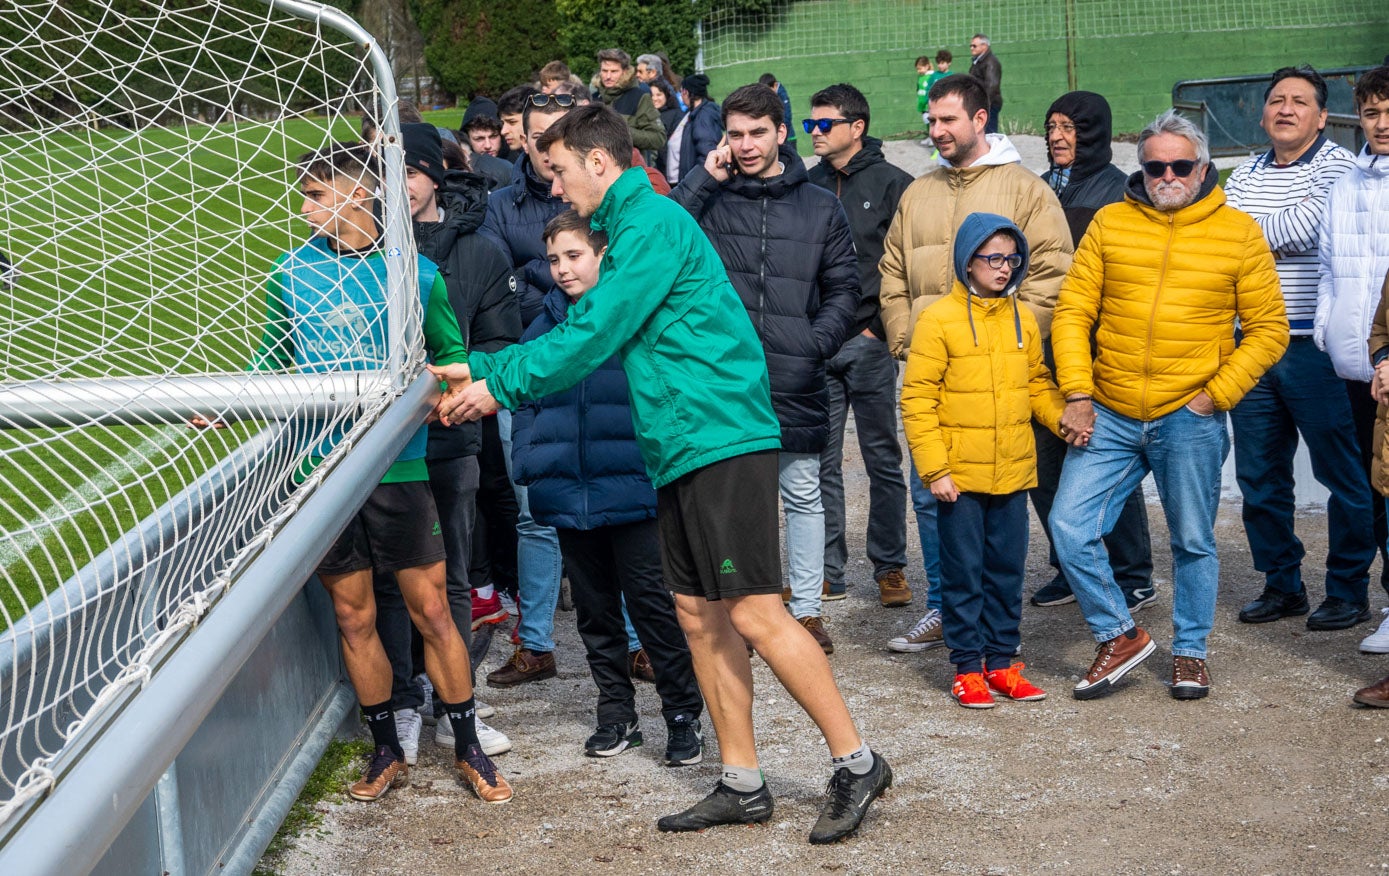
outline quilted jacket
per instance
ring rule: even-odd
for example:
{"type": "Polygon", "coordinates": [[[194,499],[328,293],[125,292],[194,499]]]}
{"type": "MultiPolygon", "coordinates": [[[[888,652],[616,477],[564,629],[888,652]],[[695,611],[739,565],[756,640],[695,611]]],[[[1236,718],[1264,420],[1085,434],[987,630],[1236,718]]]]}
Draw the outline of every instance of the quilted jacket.
{"type": "Polygon", "coordinates": [[[1282,355],[1288,344],[1289,330],[1274,261],[1261,229],[1250,216],[1228,206],[1211,170],[1195,202],[1176,211],[1162,212],[1150,204],[1140,172],[1130,177],[1125,200],[1100,209],[1085,235],[1061,290],[1052,335],[1058,382],[1064,395],[1086,394],[1123,416],[1150,422],[1183,406],[1204,389],[1219,410],[1230,410],[1282,355]],[[1237,348],[1234,330],[1237,317],[1244,335],[1237,348]],[[1097,355],[1092,358],[1091,331],[1096,328],[1097,355]]]}
{"type": "Polygon", "coordinates": [[[1024,232],[1031,251],[1031,266],[1018,295],[1036,316],[1043,338],[1049,337],[1051,318],[1062,279],[1070,265],[1073,249],[1070,229],[1060,203],[1048,185],[1021,165],[1019,153],[1004,135],[989,134],[990,153],[969,167],[943,166],[916,179],[903,194],[884,242],[881,270],[880,304],[889,348],[898,358],[906,355],[913,327],[925,307],[948,294],[953,286],[953,239],[964,218],[972,212],[987,212],[1007,217],[1024,232]]]}
{"type": "Polygon", "coordinates": [[[1026,273],[1027,243],[1013,224],[1001,216],[975,213],[966,218],[955,240],[956,281],[950,295],[926,308],[914,333],[903,382],[902,403],[903,426],[916,468],[926,485],[948,474],[961,492],[1007,494],[1037,486],[1035,443],[1031,423],[1034,415],[1054,433],[1065,405],[1043,361],[1039,329],[1029,309],[1017,305],[1015,281],[1000,297],[980,297],[967,287],[966,265],[988,238],[1001,230],[1013,233],[1025,263],[1013,275],[1020,280],[1026,273]]]}
{"type": "Polygon", "coordinates": [[[1313,336],[1318,347],[1329,354],[1337,374],[1347,380],[1370,381],[1372,372],[1365,345],[1381,283],[1389,269],[1389,155],[1372,155],[1366,146],[1355,158],[1355,168],[1342,175],[1330,190],[1322,218],[1319,253],[1320,276],[1313,336]]]}

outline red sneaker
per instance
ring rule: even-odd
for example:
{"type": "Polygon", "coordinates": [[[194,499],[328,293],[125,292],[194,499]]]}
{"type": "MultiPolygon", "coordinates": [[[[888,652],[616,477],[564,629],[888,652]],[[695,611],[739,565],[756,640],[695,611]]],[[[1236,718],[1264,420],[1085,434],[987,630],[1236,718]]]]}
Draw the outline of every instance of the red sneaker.
{"type": "Polygon", "coordinates": [[[472,630],[476,631],[486,624],[499,624],[510,616],[495,592],[487,599],[479,598],[475,589],[471,595],[472,630]]]}
{"type": "Polygon", "coordinates": [[[962,707],[980,709],[987,709],[995,707],[995,702],[983,675],[979,673],[956,675],[951,692],[962,707]]]}
{"type": "Polygon", "coordinates": [[[1045,699],[1046,692],[1032,684],[1022,676],[1021,671],[1026,665],[1022,663],[1014,663],[1007,669],[988,671],[986,675],[988,685],[993,691],[1016,701],[1035,701],[1045,699]]]}

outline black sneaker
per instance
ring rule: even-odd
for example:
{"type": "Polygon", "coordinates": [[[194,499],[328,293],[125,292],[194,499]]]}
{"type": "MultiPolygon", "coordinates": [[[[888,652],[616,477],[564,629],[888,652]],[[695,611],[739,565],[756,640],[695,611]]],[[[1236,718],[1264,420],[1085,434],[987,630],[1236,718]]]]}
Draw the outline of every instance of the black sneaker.
{"type": "Polygon", "coordinates": [[[1051,607],[1071,603],[1077,601],[1068,582],[1064,577],[1057,575],[1054,579],[1036,591],[1030,600],[1033,605],[1041,607],[1051,607]]]}
{"type": "Polygon", "coordinates": [[[687,714],[682,714],[667,722],[668,734],[668,743],[662,762],[667,766],[681,766],[699,764],[703,755],[701,725],[699,719],[687,714]]]}
{"type": "Polygon", "coordinates": [[[658,830],[665,832],[679,832],[698,831],[722,824],[751,824],[764,823],[771,818],[773,810],[773,800],[766,785],[753,792],[742,793],[729,788],[720,781],[709,795],[688,809],[676,814],[660,818],[657,823],[658,830]]]}
{"type": "Polygon", "coordinates": [[[601,724],[585,743],[585,754],[590,757],[611,757],[619,754],[628,749],[641,746],[644,739],[637,723],[632,724],[620,723],[601,724]]]}
{"type": "Polygon", "coordinates": [[[1157,598],[1156,587],[1150,584],[1139,588],[1123,590],[1127,609],[1131,614],[1156,603],[1157,598]]]}
{"type": "Polygon", "coordinates": [[[869,807],[875,799],[892,786],[893,772],[883,757],[875,752],[874,767],[865,775],[856,775],[844,766],[835,771],[827,786],[829,797],[809,837],[811,844],[827,844],[836,842],[856,832],[869,807]]]}

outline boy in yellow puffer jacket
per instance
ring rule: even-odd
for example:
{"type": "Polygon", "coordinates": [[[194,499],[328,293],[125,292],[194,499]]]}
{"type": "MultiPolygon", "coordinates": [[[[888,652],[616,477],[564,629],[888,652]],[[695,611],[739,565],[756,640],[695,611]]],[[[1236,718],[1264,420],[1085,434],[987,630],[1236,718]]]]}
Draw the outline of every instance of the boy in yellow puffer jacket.
{"type": "Polygon", "coordinates": [[[924,309],[912,337],[902,394],[903,425],[917,471],[938,501],[941,548],[943,634],[957,672],[951,694],[966,708],[993,708],[993,691],[1015,700],[1041,700],[1046,694],[1021,676],[1022,664],[1011,664],[1020,642],[1019,626],[1028,535],[1027,490],[1037,484],[1032,416],[1057,433],[1065,403],[1043,362],[1039,327],[1031,311],[1018,305],[1015,293],[1027,272],[1028,245],[1020,230],[1005,217],[977,212],[965,218],[953,244],[956,282],[950,295],[924,309]]]}

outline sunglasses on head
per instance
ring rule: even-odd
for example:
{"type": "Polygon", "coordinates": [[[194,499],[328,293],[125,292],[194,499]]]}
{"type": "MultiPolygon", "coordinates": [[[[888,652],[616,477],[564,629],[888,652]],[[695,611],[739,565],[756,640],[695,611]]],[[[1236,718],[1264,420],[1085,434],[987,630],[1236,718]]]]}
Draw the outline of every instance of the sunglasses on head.
{"type": "Polygon", "coordinates": [[[538,93],[530,96],[529,101],[531,105],[540,108],[546,107],[552,102],[562,108],[569,108],[575,106],[575,99],[573,95],[559,94],[550,94],[538,93]]]}
{"type": "Polygon", "coordinates": [[[1142,163],[1142,169],[1147,176],[1156,179],[1164,176],[1169,167],[1176,177],[1183,178],[1189,177],[1197,166],[1197,162],[1192,160],[1179,160],[1171,162],[1165,162],[1150,160],[1142,163]]]}
{"type": "Polygon", "coordinates": [[[802,126],[804,130],[808,134],[817,129],[823,134],[828,134],[834,125],[851,123],[852,119],[838,118],[833,119],[826,118],[822,119],[802,119],[802,126]]]}
{"type": "Polygon", "coordinates": [[[1012,269],[1016,269],[1022,266],[1023,260],[1023,255],[1014,253],[1006,255],[995,253],[993,254],[976,254],[972,257],[986,262],[990,268],[997,269],[1001,269],[1005,264],[1012,269]]]}

